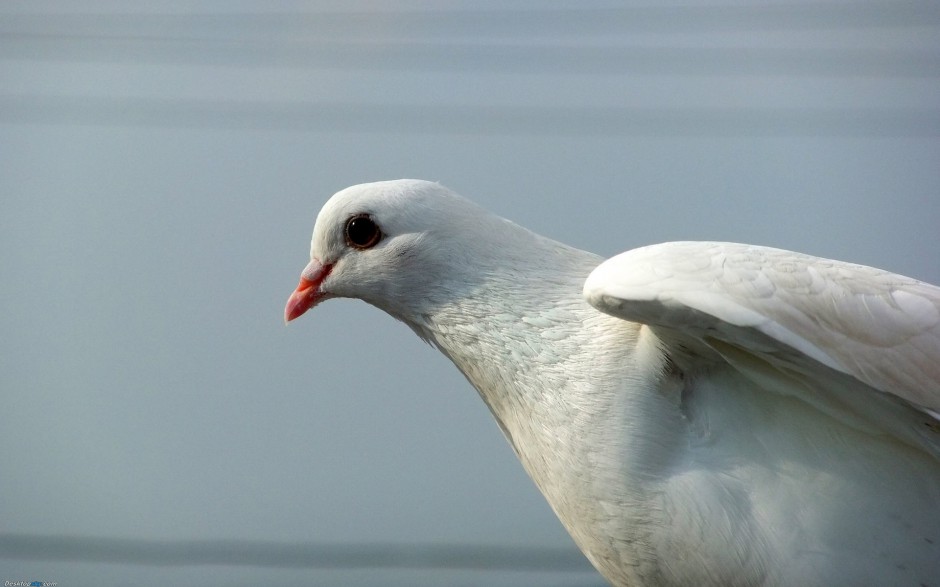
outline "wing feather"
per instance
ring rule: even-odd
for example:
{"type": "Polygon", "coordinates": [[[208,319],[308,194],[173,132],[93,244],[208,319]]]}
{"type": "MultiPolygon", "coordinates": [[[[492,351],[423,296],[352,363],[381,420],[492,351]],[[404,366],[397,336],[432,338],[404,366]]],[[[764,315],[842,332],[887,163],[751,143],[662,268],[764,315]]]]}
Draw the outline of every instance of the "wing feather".
{"type": "Polygon", "coordinates": [[[625,319],[671,329],[702,340],[712,337],[755,352],[795,352],[882,391],[894,395],[935,416],[940,410],[940,287],[878,269],[771,248],[729,243],[699,242],[671,242],[632,250],[605,261],[592,272],[584,286],[585,299],[599,310],[625,319]]]}

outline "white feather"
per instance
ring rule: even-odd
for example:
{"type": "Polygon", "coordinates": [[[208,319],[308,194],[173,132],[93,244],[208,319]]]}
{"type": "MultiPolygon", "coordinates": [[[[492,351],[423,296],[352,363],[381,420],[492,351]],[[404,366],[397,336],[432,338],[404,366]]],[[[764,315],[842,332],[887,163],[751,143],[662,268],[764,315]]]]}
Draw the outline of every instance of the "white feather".
{"type": "Polygon", "coordinates": [[[772,248],[728,243],[674,242],[634,249],[602,263],[588,278],[583,291],[589,302],[600,310],[627,319],[686,332],[699,337],[714,336],[746,347],[754,338],[752,330],[767,336],[760,341],[774,350],[793,350],[884,392],[895,395],[924,409],[940,411],[940,288],[881,270],[772,248]]]}
{"type": "Polygon", "coordinates": [[[604,263],[596,256],[541,237],[485,211],[436,183],[403,180],[355,186],[337,194],[323,207],[314,230],[311,256],[332,269],[320,286],[320,297],[358,297],[385,310],[441,350],[479,391],[528,472],[585,555],[613,585],[937,585],[940,580],[940,430],[934,416],[940,408],[939,294],[935,287],[883,271],[766,248],[718,243],[670,243],[631,251],[604,263]],[[343,223],[357,213],[368,213],[382,230],[383,240],[367,251],[349,247],[343,240],[343,223]]]}

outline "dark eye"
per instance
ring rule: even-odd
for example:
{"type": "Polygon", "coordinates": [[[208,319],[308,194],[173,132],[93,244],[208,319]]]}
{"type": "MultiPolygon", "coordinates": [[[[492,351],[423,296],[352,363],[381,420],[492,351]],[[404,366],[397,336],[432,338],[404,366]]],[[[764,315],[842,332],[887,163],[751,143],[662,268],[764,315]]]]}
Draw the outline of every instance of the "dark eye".
{"type": "Polygon", "coordinates": [[[351,246],[360,249],[367,249],[376,245],[382,237],[381,231],[376,223],[366,214],[354,216],[347,221],[345,228],[345,235],[347,243],[351,246]]]}

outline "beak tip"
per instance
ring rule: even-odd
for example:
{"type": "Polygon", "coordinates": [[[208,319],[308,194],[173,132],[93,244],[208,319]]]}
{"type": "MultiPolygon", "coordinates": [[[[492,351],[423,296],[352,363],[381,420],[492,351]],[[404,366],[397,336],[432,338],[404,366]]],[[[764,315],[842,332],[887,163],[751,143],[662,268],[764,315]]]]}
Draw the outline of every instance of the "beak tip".
{"type": "Polygon", "coordinates": [[[295,293],[288,301],[286,308],[285,306],[284,317],[285,325],[296,319],[307,311],[312,305],[312,301],[311,296],[303,295],[304,294],[298,295],[295,293]]]}

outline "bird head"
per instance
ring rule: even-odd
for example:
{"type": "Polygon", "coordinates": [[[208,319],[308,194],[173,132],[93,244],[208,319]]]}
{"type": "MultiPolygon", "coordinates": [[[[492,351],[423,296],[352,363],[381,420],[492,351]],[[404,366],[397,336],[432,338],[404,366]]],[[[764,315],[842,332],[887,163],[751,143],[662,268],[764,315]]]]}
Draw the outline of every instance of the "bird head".
{"type": "Polygon", "coordinates": [[[359,298],[405,321],[458,283],[465,287],[473,280],[472,273],[463,271],[460,279],[448,279],[469,255],[477,240],[467,233],[499,219],[439,184],[420,180],[396,180],[356,185],[336,193],[322,208],[316,220],[311,243],[310,261],[301,273],[300,282],[288,300],[285,310],[285,321],[294,320],[324,300],[336,297],[359,298]]]}

